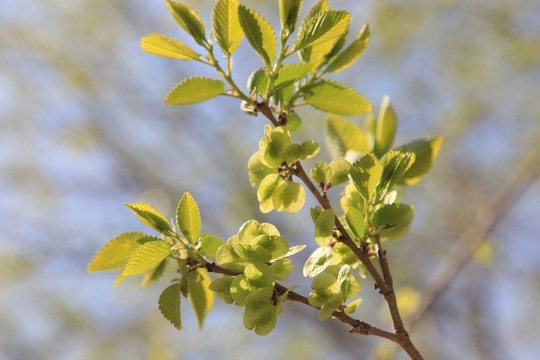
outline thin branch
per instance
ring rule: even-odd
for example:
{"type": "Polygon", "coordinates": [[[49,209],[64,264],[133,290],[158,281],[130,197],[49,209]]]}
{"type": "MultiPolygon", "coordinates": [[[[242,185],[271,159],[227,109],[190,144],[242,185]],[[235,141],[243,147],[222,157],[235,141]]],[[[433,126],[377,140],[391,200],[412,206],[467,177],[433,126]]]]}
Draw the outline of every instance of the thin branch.
{"type": "Polygon", "coordinates": [[[420,291],[420,304],[416,312],[407,319],[407,325],[411,329],[415,326],[432,305],[441,295],[480,243],[517,200],[530,186],[540,174],[540,146],[530,153],[529,157],[523,161],[518,169],[506,180],[489,203],[482,207],[475,217],[469,224],[452,247],[447,255],[420,291]]]}

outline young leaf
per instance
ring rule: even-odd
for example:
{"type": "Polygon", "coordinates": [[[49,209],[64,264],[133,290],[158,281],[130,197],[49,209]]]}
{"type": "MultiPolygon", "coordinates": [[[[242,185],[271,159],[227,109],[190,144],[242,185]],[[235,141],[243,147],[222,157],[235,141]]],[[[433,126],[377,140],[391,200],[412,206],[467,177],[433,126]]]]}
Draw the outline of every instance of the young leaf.
{"type": "Polygon", "coordinates": [[[354,234],[358,239],[363,239],[365,235],[366,226],[363,213],[359,210],[355,208],[350,208],[346,215],[346,220],[349,227],[354,234]]]}
{"type": "Polygon", "coordinates": [[[240,275],[235,277],[230,286],[230,293],[231,297],[237,305],[241,306],[245,305],[245,300],[248,295],[252,292],[258,288],[249,282],[244,275],[240,275]]]}
{"type": "Polygon", "coordinates": [[[244,274],[246,278],[250,283],[258,288],[272,286],[275,279],[272,272],[270,268],[266,263],[260,262],[253,262],[246,266],[244,270],[244,274]]]}
{"type": "Polygon", "coordinates": [[[181,283],[175,283],[166,288],[161,294],[159,300],[159,308],[163,316],[168,320],[179,330],[181,330],[180,302],[181,283]]]}
{"type": "Polygon", "coordinates": [[[279,186],[283,184],[283,179],[277,174],[269,174],[262,180],[258,189],[257,194],[258,201],[260,202],[260,211],[264,213],[268,213],[274,209],[274,203],[273,196],[279,186]]]}
{"type": "Polygon", "coordinates": [[[214,303],[214,294],[209,288],[211,281],[206,271],[202,269],[197,269],[196,271],[198,275],[195,280],[190,280],[188,277],[187,285],[188,293],[188,297],[198,322],[199,329],[201,329],[205,318],[214,303]]]}
{"type": "Polygon", "coordinates": [[[193,198],[190,194],[186,192],[183,196],[177,207],[176,218],[177,224],[180,230],[184,236],[188,239],[190,243],[194,244],[198,241],[201,229],[201,219],[199,210],[198,206],[193,198]]]}
{"type": "Polygon", "coordinates": [[[290,214],[298,212],[302,208],[305,201],[305,191],[303,187],[298,183],[286,182],[279,185],[276,189],[272,197],[273,206],[278,212],[286,210],[290,214]]]}
{"type": "Polygon", "coordinates": [[[353,182],[362,197],[368,202],[372,199],[375,190],[380,181],[383,171],[382,163],[371,153],[369,153],[360,160],[353,164],[350,169],[350,175],[353,182]]]}
{"type": "Polygon", "coordinates": [[[313,277],[321,273],[325,268],[331,264],[333,252],[329,247],[320,247],[313,252],[307,260],[303,269],[303,275],[306,277],[313,277]]]}
{"type": "Polygon", "coordinates": [[[290,131],[294,131],[298,129],[301,126],[302,122],[301,118],[299,117],[297,113],[291,113],[287,119],[286,126],[290,131]]]}
{"type": "Polygon", "coordinates": [[[282,67],[278,72],[278,74],[274,84],[276,87],[280,86],[284,86],[288,84],[293,83],[299,80],[305,76],[308,75],[313,66],[312,64],[308,63],[302,63],[300,64],[289,64],[282,67]]]}
{"type": "Polygon", "coordinates": [[[230,276],[224,276],[215,280],[209,284],[209,289],[213,291],[228,304],[232,304],[234,301],[230,293],[231,284],[236,277],[230,276]]]}
{"type": "Polygon", "coordinates": [[[131,255],[123,270],[123,275],[127,276],[140,274],[157,266],[171,253],[171,244],[164,241],[152,241],[139,246],[131,255]]]}
{"type": "Polygon", "coordinates": [[[195,41],[200,45],[204,45],[205,41],[206,41],[205,36],[206,33],[204,24],[198,14],[192,9],[188,6],[182,3],[169,0],[165,0],[167,1],[167,5],[177,23],[189,34],[190,34],[195,41]]]}
{"type": "Polygon", "coordinates": [[[268,250],[261,246],[254,244],[234,244],[233,248],[235,252],[240,258],[249,262],[263,262],[265,263],[271,260],[271,254],[268,250]]]}
{"type": "Polygon", "coordinates": [[[396,131],[397,123],[396,116],[394,111],[390,104],[389,96],[383,97],[377,120],[375,134],[375,139],[374,152],[376,156],[380,157],[386,153],[391,147],[393,143],[396,131]]]}
{"type": "Polygon", "coordinates": [[[256,334],[262,336],[269,334],[275,327],[277,322],[278,307],[273,304],[272,298],[274,290],[272,287],[264,287],[254,291],[245,299],[246,309],[243,316],[244,326],[249,330],[254,329],[256,334]]]}
{"type": "Polygon", "coordinates": [[[316,241],[319,246],[324,247],[328,245],[332,241],[335,224],[335,212],[331,209],[326,209],[318,216],[315,222],[315,232],[314,236],[316,241]]]}
{"type": "Polygon", "coordinates": [[[170,225],[166,218],[158,211],[155,208],[148,204],[139,202],[139,203],[126,204],[124,205],[134,212],[142,223],[156,230],[161,233],[168,233],[171,229],[170,225]]]}
{"type": "Polygon", "coordinates": [[[333,294],[328,300],[327,302],[323,304],[319,312],[319,320],[322,321],[326,319],[343,303],[344,299],[343,300],[343,295],[339,294],[333,294]]]}
{"type": "Polygon", "coordinates": [[[360,31],[353,42],[334,59],[330,64],[326,70],[328,72],[338,72],[348,67],[358,60],[358,59],[368,46],[370,37],[369,25],[365,25],[360,31]]]}
{"type": "Polygon", "coordinates": [[[263,17],[252,9],[250,9],[243,5],[239,5],[238,9],[239,21],[243,31],[246,37],[254,49],[261,57],[266,65],[269,66],[274,61],[276,54],[276,37],[273,29],[270,23],[263,17]]]}
{"type": "Polygon", "coordinates": [[[326,80],[322,80],[304,90],[304,99],[307,103],[320,110],[341,115],[359,115],[371,111],[371,107],[370,103],[354,90],[344,85],[334,81],[326,80]]]}
{"type": "Polygon", "coordinates": [[[259,235],[252,239],[250,242],[251,245],[257,245],[262,247],[270,252],[271,258],[267,261],[271,260],[275,260],[281,258],[287,254],[289,250],[289,245],[287,241],[283,238],[277,235],[259,235]]]}
{"type": "Polygon", "coordinates": [[[248,163],[249,177],[250,183],[253,188],[259,188],[262,181],[267,175],[272,174],[277,174],[278,172],[277,168],[272,168],[265,165],[262,163],[260,152],[255,152],[249,160],[248,163]]]}
{"type": "Polygon", "coordinates": [[[166,96],[165,101],[168,105],[182,105],[198,103],[215,97],[224,93],[225,85],[222,81],[203,77],[190,77],[180,83],[166,96]]]}
{"type": "Polygon", "coordinates": [[[291,144],[281,150],[279,157],[280,159],[289,163],[293,163],[302,160],[308,159],[314,156],[318,153],[319,149],[319,145],[315,141],[311,140],[307,140],[300,144],[291,144]]]}
{"type": "Polygon", "coordinates": [[[233,271],[239,272],[243,272],[244,269],[248,262],[242,260],[234,251],[231,247],[227,245],[222,245],[218,250],[216,254],[216,260],[217,264],[226,269],[233,271]]]}
{"type": "Polygon", "coordinates": [[[161,34],[151,34],[141,38],[141,46],[144,51],[154,55],[167,57],[182,60],[196,60],[201,57],[191,48],[182,42],[161,34]]]}
{"type": "Polygon", "coordinates": [[[334,186],[347,182],[349,180],[348,176],[351,165],[351,163],[344,159],[339,158],[334,160],[330,163],[331,173],[332,174],[330,180],[331,185],[334,186]]]}
{"type": "Polygon", "coordinates": [[[196,250],[202,255],[211,258],[216,258],[217,251],[225,242],[220,238],[212,234],[204,233],[200,235],[201,240],[196,250]]]}
{"type": "MultiPolygon", "coordinates": [[[[272,236],[272,235],[279,236],[280,234],[276,227],[269,223],[263,223],[259,224],[256,220],[247,220],[240,228],[238,234],[238,238],[237,242],[245,244],[249,244],[256,237],[261,235],[265,235],[272,236]]],[[[230,238],[227,243],[231,242],[230,238]]]]}
{"type": "Polygon", "coordinates": [[[311,169],[310,174],[312,178],[316,184],[326,184],[330,182],[331,174],[332,176],[332,171],[330,165],[322,161],[319,161],[315,163],[314,168],[311,169]]]}
{"type": "Polygon", "coordinates": [[[286,258],[282,258],[272,263],[270,267],[273,273],[275,278],[277,281],[281,281],[285,279],[293,272],[294,268],[293,262],[286,258]]]}
{"type": "Polygon", "coordinates": [[[128,232],[119,235],[107,242],[96,254],[87,266],[87,271],[91,272],[111,270],[123,267],[127,262],[133,251],[140,245],[136,240],[146,235],[139,232],[128,232]]]}
{"type": "Polygon", "coordinates": [[[264,95],[266,91],[268,83],[268,77],[264,67],[260,67],[253,71],[249,77],[247,82],[247,86],[251,95],[254,91],[258,94],[264,95]]]}
{"type": "Polygon", "coordinates": [[[280,0],[279,4],[281,23],[282,29],[287,29],[289,34],[294,31],[301,7],[302,7],[302,0],[280,0]]]}
{"type": "Polygon", "coordinates": [[[353,314],[357,309],[360,304],[361,304],[362,300],[363,299],[359,298],[346,305],[344,312],[349,315],[353,314]]]}
{"type": "Polygon", "coordinates": [[[351,16],[348,12],[341,10],[326,10],[328,11],[319,12],[309,20],[301,30],[294,44],[293,51],[297,51],[310,46],[315,46],[336,38],[347,32],[351,16]]]}
{"type": "Polygon", "coordinates": [[[291,247],[290,247],[287,253],[280,258],[275,259],[276,261],[281,259],[283,258],[287,258],[301,251],[306,248],[306,245],[299,245],[291,247]]]}
{"type": "Polygon", "coordinates": [[[382,161],[384,168],[380,187],[384,187],[384,191],[391,191],[395,184],[399,182],[408,169],[414,164],[415,160],[415,153],[402,153],[399,151],[393,150],[389,152],[383,157],[382,161]]]}
{"type": "Polygon", "coordinates": [[[232,55],[238,47],[243,37],[243,32],[238,19],[238,0],[218,0],[215,5],[212,12],[212,26],[216,39],[216,41],[224,53],[228,55],[232,55]]]}
{"type": "Polygon", "coordinates": [[[327,146],[333,158],[337,158],[344,157],[349,150],[361,153],[367,153],[369,150],[367,140],[363,131],[359,126],[351,122],[336,115],[328,114],[326,122],[325,131],[327,146]]]}
{"type": "Polygon", "coordinates": [[[414,217],[413,207],[409,205],[397,203],[389,205],[385,205],[375,212],[372,219],[372,226],[373,226],[381,230],[381,235],[390,238],[398,238],[405,235],[414,217]]]}
{"type": "Polygon", "coordinates": [[[402,152],[411,152],[415,154],[415,161],[398,183],[409,186],[413,185],[421,180],[429,170],[437,157],[442,144],[443,138],[441,137],[435,137],[426,139],[418,140],[403,146],[399,149],[402,152]]]}
{"type": "Polygon", "coordinates": [[[143,279],[139,285],[139,289],[142,289],[147,287],[151,285],[161,277],[165,269],[166,265],[166,259],[165,259],[160,262],[158,266],[150,270],[145,272],[144,275],[143,279]]]}

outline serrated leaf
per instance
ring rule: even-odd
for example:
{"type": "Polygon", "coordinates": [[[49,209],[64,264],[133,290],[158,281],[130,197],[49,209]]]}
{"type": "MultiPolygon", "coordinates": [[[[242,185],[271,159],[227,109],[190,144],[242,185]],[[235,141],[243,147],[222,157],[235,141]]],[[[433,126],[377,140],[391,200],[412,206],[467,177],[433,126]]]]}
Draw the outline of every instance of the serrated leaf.
{"type": "Polygon", "coordinates": [[[320,247],[313,252],[307,260],[303,269],[303,275],[306,277],[313,277],[321,273],[325,268],[331,264],[333,253],[332,255],[332,250],[328,247],[320,247]]]}
{"type": "Polygon", "coordinates": [[[160,262],[158,266],[150,270],[145,272],[144,275],[143,279],[139,285],[139,289],[142,289],[147,287],[153,284],[154,283],[162,276],[166,266],[166,259],[164,259],[164,260],[160,262]]]}
{"type": "Polygon", "coordinates": [[[238,4],[237,0],[218,0],[215,5],[212,12],[212,26],[216,39],[216,41],[224,53],[231,56],[236,50],[241,42],[243,36],[243,32],[238,19],[238,4]]]}
{"type": "Polygon", "coordinates": [[[366,230],[366,226],[363,213],[359,209],[352,208],[348,210],[346,216],[346,220],[349,227],[354,234],[358,239],[363,239],[365,235],[366,230]]]}
{"type": "Polygon", "coordinates": [[[316,13],[300,30],[300,32],[294,44],[293,50],[296,51],[300,50],[306,47],[315,46],[339,37],[343,34],[347,32],[351,16],[348,12],[341,10],[329,10],[316,13]]]}
{"type": "Polygon", "coordinates": [[[415,154],[415,161],[398,183],[409,186],[413,185],[421,180],[429,170],[437,157],[443,141],[443,137],[435,137],[432,138],[417,140],[403,146],[399,149],[402,152],[411,152],[415,154]]]}
{"type": "Polygon", "coordinates": [[[330,182],[331,174],[332,176],[332,171],[329,164],[326,163],[322,161],[318,161],[318,163],[317,161],[312,169],[311,168],[310,174],[312,178],[316,184],[326,184],[330,182]]]}
{"type": "Polygon", "coordinates": [[[301,7],[302,7],[302,0],[280,0],[279,4],[281,23],[282,29],[287,29],[290,34],[294,31],[301,7]]]}
{"type": "Polygon", "coordinates": [[[376,124],[375,135],[374,153],[379,157],[385,154],[392,146],[395,136],[397,125],[397,121],[395,113],[390,104],[390,100],[388,96],[384,96],[380,108],[376,124]]]}
{"type": "Polygon", "coordinates": [[[333,233],[335,225],[335,212],[331,209],[326,209],[318,216],[315,222],[315,230],[314,234],[316,242],[319,246],[324,247],[328,245],[332,241],[333,237],[333,233]]]}
{"type": "Polygon", "coordinates": [[[189,280],[187,281],[188,297],[198,322],[199,329],[202,329],[205,318],[214,303],[214,294],[209,288],[211,281],[206,271],[200,268],[195,271],[199,274],[197,281],[189,280]]]}
{"type": "Polygon", "coordinates": [[[136,240],[147,235],[139,232],[128,232],[119,235],[109,241],[98,251],[90,262],[87,267],[88,272],[104,271],[122,268],[127,262],[133,251],[140,245],[136,240]]]}
{"type": "Polygon", "coordinates": [[[161,294],[159,300],[159,308],[163,316],[168,320],[179,330],[181,330],[180,300],[181,285],[180,283],[176,283],[166,288],[161,294]]]}
{"type": "Polygon", "coordinates": [[[200,242],[196,250],[202,255],[211,258],[216,258],[217,250],[226,243],[223,240],[215,235],[207,233],[203,233],[200,237],[200,242]]]}
{"type": "Polygon", "coordinates": [[[268,67],[274,60],[276,55],[276,37],[273,29],[270,23],[266,19],[256,12],[243,5],[239,5],[238,12],[240,25],[246,37],[254,49],[260,56],[268,67]]]}
{"type": "Polygon", "coordinates": [[[146,36],[141,39],[141,46],[144,51],[154,55],[167,57],[182,60],[196,60],[201,57],[190,47],[182,42],[164,35],[154,33],[146,36]]]}
{"type": "Polygon", "coordinates": [[[142,273],[155,267],[171,253],[171,244],[164,241],[152,241],[139,246],[131,255],[127,263],[124,268],[123,273],[124,276],[136,275],[142,273]]]}
{"type": "Polygon", "coordinates": [[[203,77],[190,77],[180,83],[166,96],[165,101],[168,105],[183,105],[192,104],[208,100],[224,93],[225,85],[222,81],[203,77]]]}
{"type": "Polygon", "coordinates": [[[286,211],[291,214],[298,212],[303,206],[305,201],[305,191],[303,187],[298,183],[286,182],[279,185],[274,192],[272,198],[273,206],[277,212],[286,211]]]}
{"type": "Polygon", "coordinates": [[[344,157],[349,150],[361,153],[367,153],[369,150],[367,139],[362,129],[357,125],[350,121],[335,115],[329,114],[327,117],[325,129],[325,134],[327,146],[331,154],[334,159],[344,157]]]}
{"type": "Polygon", "coordinates": [[[172,230],[171,229],[170,225],[166,218],[158,211],[155,208],[148,204],[139,202],[140,203],[136,203],[126,204],[124,205],[134,212],[142,223],[152,228],[161,233],[166,233],[172,230]]]}
{"type": "Polygon", "coordinates": [[[368,101],[353,89],[334,81],[326,80],[322,80],[304,90],[304,99],[307,103],[320,110],[335,114],[344,115],[359,115],[371,111],[371,106],[368,101]]]}
{"type": "Polygon", "coordinates": [[[194,244],[198,241],[201,229],[201,219],[199,209],[197,204],[193,198],[190,194],[186,192],[183,196],[177,207],[176,218],[177,224],[179,228],[183,235],[187,238],[190,243],[194,244]]]}
{"type": "Polygon", "coordinates": [[[251,95],[254,91],[258,94],[265,95],[266,93],[268,82],[268,77],[264,67],[260,67],[253,71],[250,75],[248,79],[247,86],[251,95]]]}
{"type": "Polygon", "coordinates": [[[369,25],[364,25],[358,34],[353,42],[344,50],[336,56],[336,57],[330,64],[326,70],[328,72],[338,72],[348,67],[358,60],[358,59],[368,46],[370,37],[369,25]]]}
{"type": "Polygon", "coordinates": [[[187,33],[191,35],[194,40],[200,45],[204,45],[205,41],[205,35],[206,33],[204,24],[198,14],[192,9],[188,6],[182,3],[169,0],[165,0],[167,1],[167,5],[173,16],[175,20],[187,33]]]}
{"type": "Polygon", "coordinates": [[[392,150],[383,157],[382,161],[384,168],[380,186],[379,187],[384,189],[384,191],[391,191],[395,184],[399,182],[403,176],[414,163],[415,161],[415,153],[401,153],[400,151],[392,150]]]}
{"type": "Polygon", "coordinates": [[[380,181],[383,171],[382,163],[371,153],[369,153],[350,167],[350,175],[353,182],[362,197],[368,202],[373,198],[375,190],[380,181]]]}
{"type": "Polygon", "coordinates": [[[351,165],[351,163],[344,159],[339,158],[332,161],[329,165],[331,169],[331,175],[330,182],[332,186],[336,186],[343,183],[347,182],[349,180],[348,176],[351,165]]]}
{"type": "Polygon", "coordinates": [[[300,64],[291,64],[285,65],[279,69],[277,76],[273,85],[277,87],[288,85],[287,84],[293,83],[299,80],[305,76],[308,75],[313,66],[312,64],[308,63],[302,63],[300,64]]]}

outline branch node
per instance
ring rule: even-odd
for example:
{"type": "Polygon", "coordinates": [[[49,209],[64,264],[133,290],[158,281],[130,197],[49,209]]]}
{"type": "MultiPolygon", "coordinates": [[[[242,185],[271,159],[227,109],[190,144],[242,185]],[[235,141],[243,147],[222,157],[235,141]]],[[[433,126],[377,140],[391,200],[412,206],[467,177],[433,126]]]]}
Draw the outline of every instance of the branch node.
{"type": "Polygon", "coordinates": [[[371,331],[371,325],[370,325],[367,323],[361,321],[357,321],[359,322],[349,331],[352,333],[360,334],[365,335],[369,335],[371,331]]]}

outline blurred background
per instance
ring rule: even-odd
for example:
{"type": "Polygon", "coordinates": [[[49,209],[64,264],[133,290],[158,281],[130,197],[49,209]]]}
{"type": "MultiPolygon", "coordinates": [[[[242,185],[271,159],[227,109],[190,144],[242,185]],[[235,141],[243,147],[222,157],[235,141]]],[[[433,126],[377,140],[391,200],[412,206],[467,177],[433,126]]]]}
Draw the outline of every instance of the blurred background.
{"type": "MultiPolygon", "coordinates": [[[[247,175],[247,160],[256,149],[265,123],[263,117],[253,118],[241,112],[237,100],[221,97],[202,104],[183,107],[166,106],[162,100],[175,84],[190,75],[218,76],[202,65],[152,56],[140,50],[140,37],[157,31],[197,46],[176,24],[162,0],[2,1],[0,20],[0,359],[353,359],[403,359],[407,357],[380,339],[347,334],[349,329],[334,319],[319,323],[315,310],[287,302],[275,332],[262,338],[242,327],[242,308],[228,305],[218,299],[200,332],[187,302],[183,301],[183,329],[179,333],[160,315],[156,300],[175,270],[148,289],[138,291],[138,279],[130,279],[114,290],[115,272],[86,274],[86,266],[94,254],[111,237],[128,230],[146,230],[123,202],[146,201],[170,217],[183,192],[189,191],[198,201],[203,218],[203,230],[227,239],[248,219],[274,222],[291,245],[307,243],[312,247],[292,258],[299,270],[313,248],[313,226],[309,217],[311,198],[297,215],[261,214],[247,175]]],[[[540,101],[540,2],[533,0],[408,0],[367,0],[361,1],[329,0],[330,6],[352,12],[351,38],[367,22],[372,28],[370,47],[354,66],[331,77],[356,89],[377,107],[384,95],[389,94],[399,119],[397,145],[425,136],[443,135],[445,139],[437,164],[422,182],[404,192],[404,201],[415,206],[416,218],[408,237],[385,244],[404,313],[415,324],[410,334],[426,359],[533,359],[539,355],[540,313],[540,185],[536,178],[539,166],[540,101]]],[[[370,279],[365,279],[356,317],[390,331],[390,318],[370,279]]],[[[320,159],[329,160],[321,133],[325,114],[302,108],[303,127],[294,133],[299,142],[312,137],[322,144],[320,159]]],[[[245,39],[235,57],[234,80],[243,85],[252,70],[262,65],[245,39]]],[[[277,1],[242,1],[278,26],[277,1]]],[[[214,1],[187,1],[208,25],[214,1]]],[[[300,276],[288,279],[284,285],[300,285],[299,292],[308,294],[310,282],[300,276]]],[[[315,2],[306,0],[302,14],[315,2]]],[[[332,201],[337,205],[337,188],[332,201]]]]}

